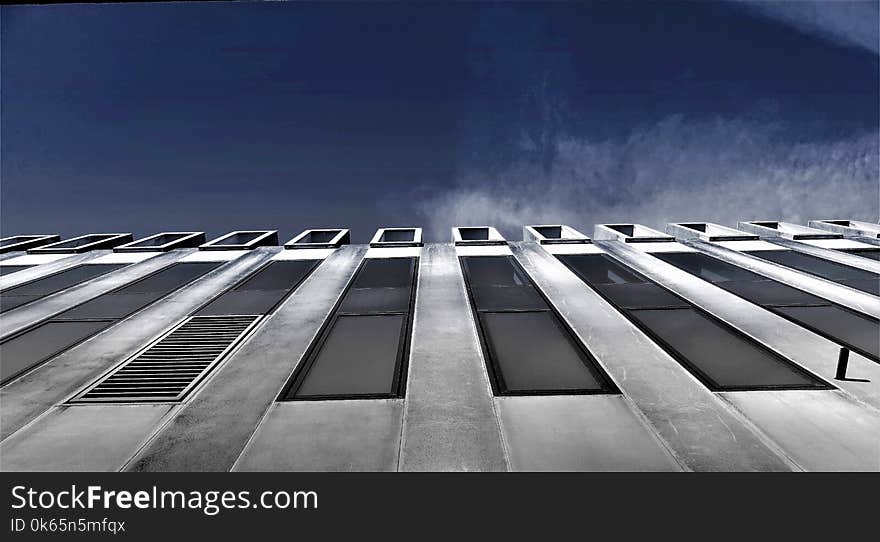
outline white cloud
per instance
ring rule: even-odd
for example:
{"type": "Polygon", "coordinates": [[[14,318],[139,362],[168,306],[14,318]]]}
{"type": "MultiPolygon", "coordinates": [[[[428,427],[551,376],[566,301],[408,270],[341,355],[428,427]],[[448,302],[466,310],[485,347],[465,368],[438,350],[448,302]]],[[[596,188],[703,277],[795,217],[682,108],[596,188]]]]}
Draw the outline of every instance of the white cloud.
{"type": "Polygon", "coordinates": [[[774,219],[803,223],[812,218],[853,218],[877,221],[880,207],[880,137],[873,133],[820,143],[799,143],[788,140],[778,125],[721,119],[693,123],[678,115],[649,127],[635,130],[623,140],[594,141],[562,137],[556,141],[555,158],[549,167],[529,158],[492,172],[488,169],[463,172],[454,188],[422,201],[421,208],[433,239],[448,239],[448,228],[454,225],[495,225],[511,239],[519,239],[522,224],[567,223],[591,235],[593,224],[614,221],[636,222],[663,229],[668,221],[703,220],[733,225],[739,220],[774,219]]]}
{"type": "Polygon", "coordinates": [[[805,33],[817,35],[842,45],[866,49],[876,54],[880,51],[880,45],[878,35],[878,21],[880,10],[876,1],[861,2],[820,0],[779,1],[755,0],[733,0],[751,8],[762,15],[790,25],[805,33]]]}

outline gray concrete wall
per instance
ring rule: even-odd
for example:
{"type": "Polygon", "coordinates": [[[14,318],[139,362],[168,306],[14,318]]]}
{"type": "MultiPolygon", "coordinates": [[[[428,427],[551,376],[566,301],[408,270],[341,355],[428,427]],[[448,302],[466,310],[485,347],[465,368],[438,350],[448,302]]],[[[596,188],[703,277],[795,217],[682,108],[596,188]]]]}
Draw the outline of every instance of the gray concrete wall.
{"type": "Polygon", "coordinates": [[[0,388],[0,438],[5,438],[59,402],[64,401],[75,392],[175,325],[186,316],[216,294],[235,283],[272,255],[273,249],[259,249],[214,270],[179,290],[61,354],[0,388]]]}
{"type": "Polygon", "coordinates": [[[367,247],[350,245],[339,249],[327,258],[299,287],[214,374],[212,378],[193,396],[175,418],[157,434],[126,468],[133,471],[226,471],[230,470],[316,336],[360,262],[367,247]]]}
{"type": "Polygon", "coordinates": [[[405,471],[507,471],[507,461],[487,375],[457,256],[451,244],[430,244],[422,249],[403,421],[403,428],[399,469],[405,471]]]}
{"type": "Polygon", "coordinates": [[[397,471],[402,417],[402,401],[398,399],[382,400],[357,400],[297,401],[273,403],[269,411],[233,468],[238,471],[397,471]]]}

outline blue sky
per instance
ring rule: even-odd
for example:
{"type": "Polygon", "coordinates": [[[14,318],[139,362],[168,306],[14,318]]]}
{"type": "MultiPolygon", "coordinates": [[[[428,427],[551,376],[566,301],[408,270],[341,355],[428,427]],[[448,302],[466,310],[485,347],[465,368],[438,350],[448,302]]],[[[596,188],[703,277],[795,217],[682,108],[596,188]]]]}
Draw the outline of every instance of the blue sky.
{"type": "Polygon", "coordinates": [[[0,227],[4,235],[47,232],[69,235],[92,231],[131,231],[140,236],[163,230],[203,230],[216,235],[232,229],[273,228],[285,239],[308,227],[350,226],[355,241],[365,241],[378,226],[424,225],[429,240],[447,240],[449,225],[495,224],[515,240],[523,223],[566,222],[589,233],[596,222],[634,221],[656,226],[672,220],[711,220],[729,224],[741,219],[859,218],[877,221],[880,196],[878,173],[878,54],[875,3],[738,2],[532,4],[183,4],[20,6],[1,8],[0,227]]]}

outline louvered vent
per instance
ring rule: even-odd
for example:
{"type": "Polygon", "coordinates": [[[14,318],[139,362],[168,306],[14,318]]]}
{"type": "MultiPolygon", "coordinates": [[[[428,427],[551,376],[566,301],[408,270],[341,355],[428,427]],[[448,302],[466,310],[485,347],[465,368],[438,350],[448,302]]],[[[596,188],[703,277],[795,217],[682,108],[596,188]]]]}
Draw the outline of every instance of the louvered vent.
{"type": "Polygon", "coordinates": [[[207,375],[255,324],[261,316],[194,316],[149,346],[75,398],[72,402],[157,402],[180,401],[207,375]]]}

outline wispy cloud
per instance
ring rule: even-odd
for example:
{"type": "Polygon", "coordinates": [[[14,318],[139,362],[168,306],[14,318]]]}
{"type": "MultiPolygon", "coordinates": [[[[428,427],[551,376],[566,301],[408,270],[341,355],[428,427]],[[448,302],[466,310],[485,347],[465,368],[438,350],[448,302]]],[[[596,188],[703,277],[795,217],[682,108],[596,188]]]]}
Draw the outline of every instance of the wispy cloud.
{"type": "Polygon", "coordinates": [[[878,18],[880,18],[880,7],[875,0],[854,2],[850,1],[810,0],[784,1],[750,0],[731,0],[749,7],[754,12],[790,25],[802,32],[819,36],[845,46],[861,48],[877,54],[880,50],[880,37],[878,37],[878,18]]]}
{"type": "MultiPolygon", "coordinates": [[[[566,223],[590,232],[594,223],[617,221],[637,222],[662,228],[667,221],[704,220],[729,224],[751,219],[780,219],[803,223],[810,218],[844,217],[877,220],[880,207],[880,137],[874,132],[826,142],[792,142],[780,125],[739,120],[690,121],[682,116],[673,116],[651,126],[633,130],[625,139],[598,141],[568,137],[557,138],[551,165],[528,157],[497,169],[489,167],[463,172],[455,186],[423,201],[421,209],[434,239],[446,239],[451,225],[496,225],[512,239],[518,239],[522,224],[566,223]]],[[[536,144],[527,137],[520,145],[525,153],[536,144]]]]}

